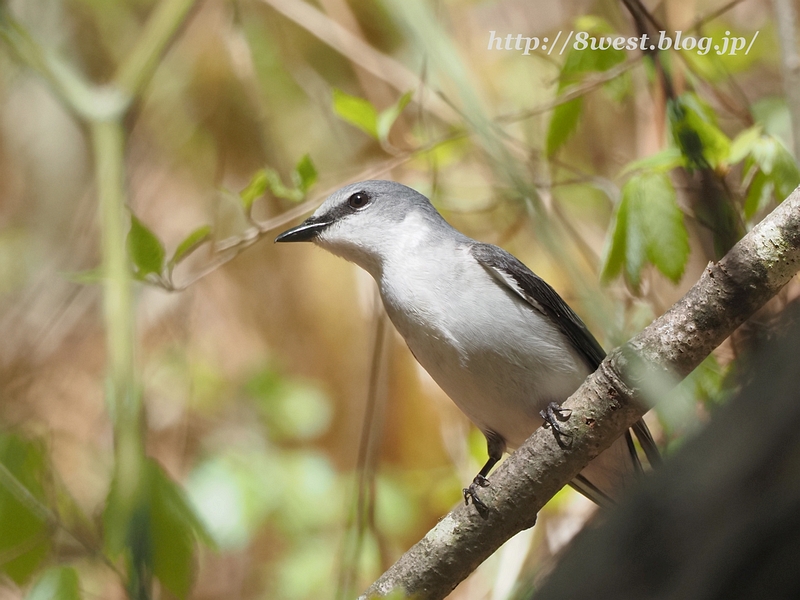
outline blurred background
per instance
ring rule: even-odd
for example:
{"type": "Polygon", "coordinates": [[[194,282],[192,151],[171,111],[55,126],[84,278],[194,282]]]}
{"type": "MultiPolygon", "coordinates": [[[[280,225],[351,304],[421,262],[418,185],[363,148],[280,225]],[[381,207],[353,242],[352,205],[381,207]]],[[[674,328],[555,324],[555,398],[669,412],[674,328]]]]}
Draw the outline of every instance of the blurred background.
{"type": "MultiPolygon", "coordinates": [[[[383,314],[370,276],[311,245],[274,246],[271,240],[343,184],[372,177],[398,180],[426,194],[453,225],[472,237],[506,247],[558,290],[608,350],[621,344],[669,307],[747,230],[799,183],[792,127],[798,123],[793,3],[779,0],[623,2],[585,1],[218,0],[3,0],[0,4],[0,568],[0,598],[349,598],[365,588],[448,511],[485,460],[485,442],[417,364],[383,314]],[[631,37],[662,30],[687,36],[754,40],[747,54],[615,50],[547,51],[544,42],[572,32],[631,37]],[[112,482],[121,478],[119,439],[126,434],[141,441],[150,494],[138,512],[113,499],[112,482]],[[103,164],[114,161],[99,133],[109,121],[120,133],[121,241],[103,212],[103,164]],[[133,332],[132,375],[121,380],[108,334],[129,327],[133,332]],[[125,380],[142,405],[130,417],[108,390],[125,380]],[[131,308],[116,314],[109,303],[116,285],[131,286],[131,308]],[[129,270],[113,273],[109,249],[125,242],[129,270]],[[528,55],[515,48],[517,33],[543,44],[528,55]],[[490,48],[492,32],[503,39],[503,49],[490,48]],[[129,94],[118,109],[114,88],[129,94]]],[[[594,509],[567,488],[544,509],[536,527],[514,538],[451,595],[457,599],[508,598],[534,583],[594,509]]],[[[736,359],[783,305],[797,295],[796,279],[757,319],[722,347],[652,411],[647,420],[667,455],[703,424],[733,388],[736,359]]]]}

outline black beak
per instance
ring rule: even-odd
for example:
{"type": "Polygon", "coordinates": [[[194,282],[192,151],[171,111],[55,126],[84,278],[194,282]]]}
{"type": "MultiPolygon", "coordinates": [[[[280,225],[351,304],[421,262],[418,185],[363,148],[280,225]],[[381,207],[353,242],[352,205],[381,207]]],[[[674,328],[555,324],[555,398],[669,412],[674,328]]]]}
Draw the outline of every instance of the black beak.
{"type": "Polygon", "coordinates": [[[276,237],[275,242],[296,242],[311,241],[332,222],[326,219],[312,216],[299,225],[280,234],[276,237]]]}

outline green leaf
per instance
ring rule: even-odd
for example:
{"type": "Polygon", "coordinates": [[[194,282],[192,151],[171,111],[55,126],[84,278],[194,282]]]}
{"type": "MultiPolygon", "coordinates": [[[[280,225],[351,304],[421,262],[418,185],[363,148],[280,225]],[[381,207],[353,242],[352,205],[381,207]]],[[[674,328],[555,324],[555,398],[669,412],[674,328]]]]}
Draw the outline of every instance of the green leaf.
{"type": "Polygon", "coordinates": [[[694,129],[698,136],[702,145],[703,156],[711,167],[715,168],[725,163],[730,153],[729,148],[729,139],[725,135],[715,124],[701,120],[696,117],[696,113],[690,113],[687,123],[689,127],[694,129]]]}
{"type": "Polygon", "coordinates": [[[125,551],[130,532],[130,525],[137,507],[137,502],[141,504],[142,498],[146,498],[147,490],[146,481],[142,482],[141,490],[136,497],[129,497],[122,493],[119,482],[119,473],[115,473],[106,500],[102,515],[104,544],[106,552],[114,559],[125,551]]]}
{"type": "Polygon", "coordinates": [[[630,178],[623,187],[621,200],[614,217],[611,236],[606,248],[603,270],[603,279],[607,280],[619,274],[623,267],[626,278],[634,289],[638,289],[641,279],[641,271],[647,261],[651,263],[673,282],[677,282],[683,273],[689,252],[688,235],[683,220],[683,216],[677,204],[675,191],[667,175],[663,173],[641,173],[630,178]]]}
{"type": "MultiPolygon", "coordinates": [[[[617,50],[612,47],[604,49],[594,49],[590,47],[580,50],[572,46],[569,50],[559,76],[559,92],[563,91],[568,85],[580,81],[586,74],[606,71],[623,62],[627,55],[624,49],[617,50]]],[[[602,38],[613,37],[614,30],[606,21],[598,17],[590,16],[576,19],[576,30],[587,32],[591,37],[602,38]]]]}
{"type": "Polygon", "coordinates": [[[449,139],[445,139],[415,153],[412,163],[422,169],[429,168],[433,165],[437,168],[441,168],[458,163],[464,158],[470,143],[466,136],[460,136],[449,139]]]}
{"type": "Polygon", "coordinates": [[[781,143],[779,139],[774,138],[776,147],[775,160],[772,175],[772,180],[775,186],[775,191],[778,202],[782,202],[800,183],[800,171],[794,158],[786,147],[781,143]]]}
{"type": "Polygon", "coordinates": [[[203,225],[192,231],[178,246],[169,262],[169,266],[172,267],[182,261],[187,255],[191,253],[204,242],[210,238],[212,230],[209,225],[203,225]]]}
{"type": "Polygon", "coordinates": [[[637,213],[639,209],[637,200],[631,201],[630,196],[626,196],[623,187],[623,200],[627,205],[627,228],[624,233],[625,237],[624,272],[626,279],[634,290],[638,291],[641,280],[641,272],[646,263],[646,232],[641,228],[637,213]]]}
{"type": "Polygon", "coordinates": [[[244,208],[247,212],[251,207],[254,201],[264,195],[269,186],[269,182],[267,169],[259,169],[254,175],[246,187],[239,193],[244,208]]]}
{"type": "Polygon", "coordinates": [[[5,471],[13,478],[10,482],[4,477],[0,486],[0,556],[4,558],[0,563],[0,574],[4,574],[20,585],[24,584],[32,575],[49,552],[51,543],[47,525],[35,503],[45,501],[43,482],[47,479],[48,466],[43,446],[14,435],[0,434],[0,462],[5,471]]]}
{"type": "MultiPolygon", "coordinates": [[[[154,460],[146,459],[143,476],[134,498],[123,498],[120,490],[117,477],[113,481],[103,517],[106,549],[112,557],[123,554],[132,574],[151,573],[157,577],[165,588],[181,599],[188,595],[194,576],[194,546],[197,538],[213,547],[213,540],[188,503],[181,488],[172,480],[154,460]]],[[[142,586],[148,583],[132,581],[142,586]]]]}
{"type": "Polygon", "coordinates": [[[287,199],[294,201],[298,201],[302,199],[303,195],[301,191],[297,189],[288,187],[283,183],[277,171],[270,169],[266,169],[268,184],[270,191],[274,196],[287,199]]]}
{"type": "Polygon", "coordinates": [[[357,127],[372,137],[378,140],[378,114],[374,106],[368,101],[362,98],[350,95],[340,90],[334,88],[333,93],[333,107],[334,111],[340,118],[357,127]]]}
{"type": "Polygon", "coordinates": [[[566,141],[576,128],[582,109],[583,97],[578,97],[556,107],[549,124],[546,142],[546,151],[548,156],[553,156],[556,152],[566,141]]]}
{"type": "Polygon", "coordinates": [[[778,202],[783,201],[800,183],[800,170],[794,158],[789,151],[778,138],[771,135],[761,135],[749,144],[749,153],[745,159],[744,172],[746,177],[753,167],[758,167],[758,172],[754,175],[749,187],[744,205],[745,218],[750,219],[766,207],[773,194],[778,202]]]}
{"type": "Polygon", "coordinates": [[[142,278],[151,273],[161,274],[164,265],[165,251],[163,245],[153,232],[144,225],[136,216],[131,214],[131,227],[127,238],[129,252],[136,269],[138,277],[142,278]]]}
{"type": "Polygon", "coordinates": [[[730,139],[717,127],[714,111],[695,94],[688,92],[668,102],[668,117],[674,142],[688,160],[687,169],[700,169],[715,168],[726,163],[730,155],[730,139]]]}
{"type": "Polygon", "coordinates": [[[767,205],[773,196],[774,189],[774,185],[771,180],[763,171],[759,170],[753,177],[746,195],[743,210],[746,219],[751,219],[767,205]]]}
{"type": "Polygon", "coordinates": [[[54,567],[44,572],[25,597],[25,600],[81,600],[78,575],[76,570],[71,567],[54,567]]]}
{"type": "MultiPolygon", "coordinates": [[[[573,47],[569,51],[559,76],[558,94],[563,92],[569,85],[580,82],[586,74],[606,71],[625,60],[626,56],[625,50],[616,50],[612,48],[592,50],[591,47],[579,51],[573,47]]],[[[575,130],[582,110],[582,96],[555,107],[549,126],[546,144],[546,151],[548,156],[553,156],[575,130]]],[[[576,22],[582,23],[580,30],[589,32],[592,36],[603,36],[609,34],[614,30],[603,19],[596,17],[580,19],[576,22]]]]}
{"type": "MultiPolygon", "coordinates": [[[[601,281],[607,282],[619,275],[625,265],[626,255],[629,203],[625,202],[623,197],[618,204],[612,217],[611,232],[607,239],[604,250],[604,255],[603,266],[601,272],[601,281]]],[[[638,287],[638,279],[636,283],[634,287],[638,287]]]]}
{"type": "Polygon", "coordinates": [[[307,153],[298,162],[291,175],[294,188],[285,185],[277,171],[268,167],[261,169],[255,174],[246,188],[241,191],[239,195],[245,210],[249,211],[254,201],[265,194],[268,189],[273,196],[297,202],[303,199],[310,188],[316,181],[318,174],[316,168],[307,153]]]}
{"type": "Polygon", "coordinates": [[[408,91],[401,96],[396,103],[380,113],[377,119],[376,126],[376,132],[379,140],[384,144],[387,140],[391,129],[395,122],[412,98],[413,91],[408,91]]]}
{"type": "Polygon", "coordinates": [[[752,151],[754,146],[761,136],[762,132],[762,126],[758,124],[739,133],[730,145],[730,152],[727,161],[730,164],[735,164],[740,162],[746,158],[752,151]]]}
{"type": "Polygon", "coordinates": [[[576,18],[574,22],[576,30],[585,31],[589,32],[594,35],[599,34],[609,34],[614,30],[605,18],[591,14],[586,14],[576,18]]]}
{"type": "Polygon", "coordinates": [[[309,155],[305,154],[296,165],[294,173],[297,177],[294,177],[297,188],[305,194],[314,184],[317,181],[318,173],[309,155]]]}
{"type": "Polygon", "coordinates": [[[625,176],[637,171],[666,172],[683,165],[684,161],[683,156],[680,150],[674,146],[670,146],[654,154],[631,162],[621,171],[620,175],[625,176]]]}
{"type": "MultiPolygon", "coordinates": [[[[750,109],[756,122],[762,124],[766,134],[778,137],[786,144],[791,144],[791,117],[785,96],[782,95],[778,96],[768,96],[752,103],[750,109]]],[[[725,77],[729,76],[729,72],[727,72],[725,77]]]]}
{"type": "Polygon", "coordinates": [[[638,194],[637,216],[645,238],[647,259],[668,278],[676,284],[682,276],[689,254],[688,234],[683,219],[683,215],[677,203],[675,191],[668,177],[662,173],[645,177],[633,192],[638,194]]]}
{"type": "Polygon", "coordinates": [[[207,543],[212,544],[211,539],[189,505],[182,491],[155,462],[150,462],[151,490],[151,511],[150,532],[153,550],[152,559],[153,573],[167,589],[180,598],[186,598],[191,587],[195,572],[194,557],[195,535],[200,535],[207,543]]]}
{"type": "Polygon", "coordinates": [[[751,144],[749,155],[760,170],[767,175],[771,175],[776,161],[779,148],[776,138],[768,135],[764,136],[760,136],[751,144]]]}

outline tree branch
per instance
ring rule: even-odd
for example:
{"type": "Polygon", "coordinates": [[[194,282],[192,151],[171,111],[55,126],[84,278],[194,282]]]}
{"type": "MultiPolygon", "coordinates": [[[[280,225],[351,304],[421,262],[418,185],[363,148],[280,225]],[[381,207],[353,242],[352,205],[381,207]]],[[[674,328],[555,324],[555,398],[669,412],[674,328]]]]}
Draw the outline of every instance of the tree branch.
{"type": "Polygon", "coordinates": [[[699,599],[800,598],[800,580],[796,575],[796,565],[800,564],[800,436],[800,373],[797,368],[797,357],[800,353],[800,302],[793,300],[748,346],[748,353],[737,361],[735,379],[741,390],[723,406],[714,408],[712,420],[704,430],[686,441],[667,462],[613,508],[579,534],[559,558],[555,569],[526,590],[519,600],[591,600],[613,598],[645,600],[668,599],[699,599]]]}
{"type": "Polygon", "coordinates": [[[398,589],[420,600],[444,598],[453,588],[512,536],[535,523],[537,513],[551,497],[648,410],[641,401],[644,384],[655,374],[685,377],[740,325],[769,300],[800,270],[800,187],[774,211],[742,239],[716,264],[710,263],[700,280],[666,313],[623,346],[613,351],[594,374],[563,405],[573,410],[567,425],[573,441],[567,449],[560,448],[551,431],[540,428],[491,476],[491,486],[481,492],[490,509],[486,520],[480,517],[474,507],[462,505],[453,510],[373,584],[361,598],[382,597],[398,589]]]}

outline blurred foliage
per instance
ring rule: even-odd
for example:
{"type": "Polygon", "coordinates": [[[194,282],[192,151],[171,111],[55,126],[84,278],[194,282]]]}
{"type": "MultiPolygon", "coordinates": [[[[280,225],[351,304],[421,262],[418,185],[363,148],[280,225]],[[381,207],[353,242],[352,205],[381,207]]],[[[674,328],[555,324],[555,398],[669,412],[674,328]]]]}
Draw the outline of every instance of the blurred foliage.
{"type": "MultiPolygon", "coordinates": [[[[560,70],[557,94],[562,95],[568,87],[581,81],[585,76],[604,72],[621,63],[626,59],[626,51],[613,48],[595,49],[591,46],[581,49],[582,46],[573,46],[568,51],[563,65],[560,70]]],[[[551,156],[563,145],[576,128],[583,108],[583,96],[581,95],[555,107],[549,123],[546,144],[547,155],[551,156]]],[[[583,16],[575,20],[575,29],[584,32],[596,38],[607,38],[613,31],[608,23],[596,16],[583,16]]],[[[628,80],[621,73],[606,84],[608,89],[615,91],[615,99],[621,102],[628,80]]]]}
{"type": "Polygon", "coordinates": [[[663,274],[676,283],[680,280],[689,254],[688,234],[684,225],[683,216],[677,204],[675,191],[669,178],[665,173],[644,173],[633,175],[622,188],[622,196],[614,218],[614,227],[602,275],[607,279],[615,277],[624,267],[628,282],[635,290],[639,288],[643,265],[646,260],[656,266],[663,274]]]}
{"type": "Polygon", "coordinates": [[[401,96],[395,104],[380,112],[367,100],[349,95],[337,89],[333,89],[333,109],[339,117],[357,127],[372,137],[383,143],[387,142],[390,130],[400,114],[410,101],[412,96],[412,92],[407,92],[401,96]]]}
{"type": "Polygon", "coordinates": [[[302,200],[317,178],[318,174],[309,156],[305,154],[291,173],[293,188],[288,188],[281,182],[279,174],[273,169],[267,168],[257,171],[249,183],[240,194],[241,200],[245,209],[249,211],[254,201],[264,195],[268,190],[276,197],[297,201],[302,200]]]}
{"type": "Polygon", "coordinates": [[[131,502],[121,492],[116,480],[112,482],[103,516],[105,544],[108,555],[113,559],[123,554],[129,575],[128,590],[132,598],[149,596],[150,577],[156,576],[165,588],[180,598],[187,596],[193,577],[195,535],[210,544],[211,538],[184,497],[182,490],[168,476],[155,461],[147,461],[135,502],[131,502]]]}
{"type": "MultiPolygon", "coordinates": [[[[722,251],[800,184],[791,135],[792,110],[783,98],[775,23],[767,0],[741,2],[706,20],[721,4],[664,2],[653,19],[688,36],[758,38],[747,55],[609,48],[608,37],[640,35],[622,3],[471,2],[300,0],[10,0],[0,3],[0,340],[0,596],[11,598],[252,598],[299,599],[349,597],[370,583],[452,506],[485,458],[485,443],[393,337],[383,353],[370,349],[375,308],[372,290],[349,264],[320,252],[261,243],[316,206],[328,191],[361,178],[393,178],[427,193],[454,226],[478,239],[503,244],[554,285],[607,347],[623,342],[671,305],[722,251]],[[605,42],[584,49],[546,50],[543,43],[573,30],[605,42]],[[526,55],[515,46],[536,35],[540,45],[526,55]],[[381,370],[371,389],[369,365],[374,358],[381,370]]],[[[548,505],[533,533],[513,541],[454,592],[452,598],[510,598],[516,581],[529,586],[592,511],[567,488],[548,505]]],[[[664,382],[654,382],[651,427],[667,453],[682,444],[730,394],[729,374],[752,341],[743,329],[663,400],[664,382]]],[[[763,323],[798,291],[794,284],[754,322],[763,323]]]]}
{"type": "Polygon", "coordinates": [[[0,436],[0,464],[3,471],[3,486],[0,490],[0,553],[3,559],[0,569],[15,582],[20,583],[27,581],[51,549],[51,542],[48,532],[48,523],[42,519],[42,513],[36,507],[47,502],[44,491],[48,465],[45,451],[41,443],[28,441],[12,434],[0,436]]]}
{"type": "Polygon", "coordinates": [[[25,600],[78,600],[81,598],[78,575],[76,569],[69,567],[55,567],[45,571],[32,587],[25,600]]]}

